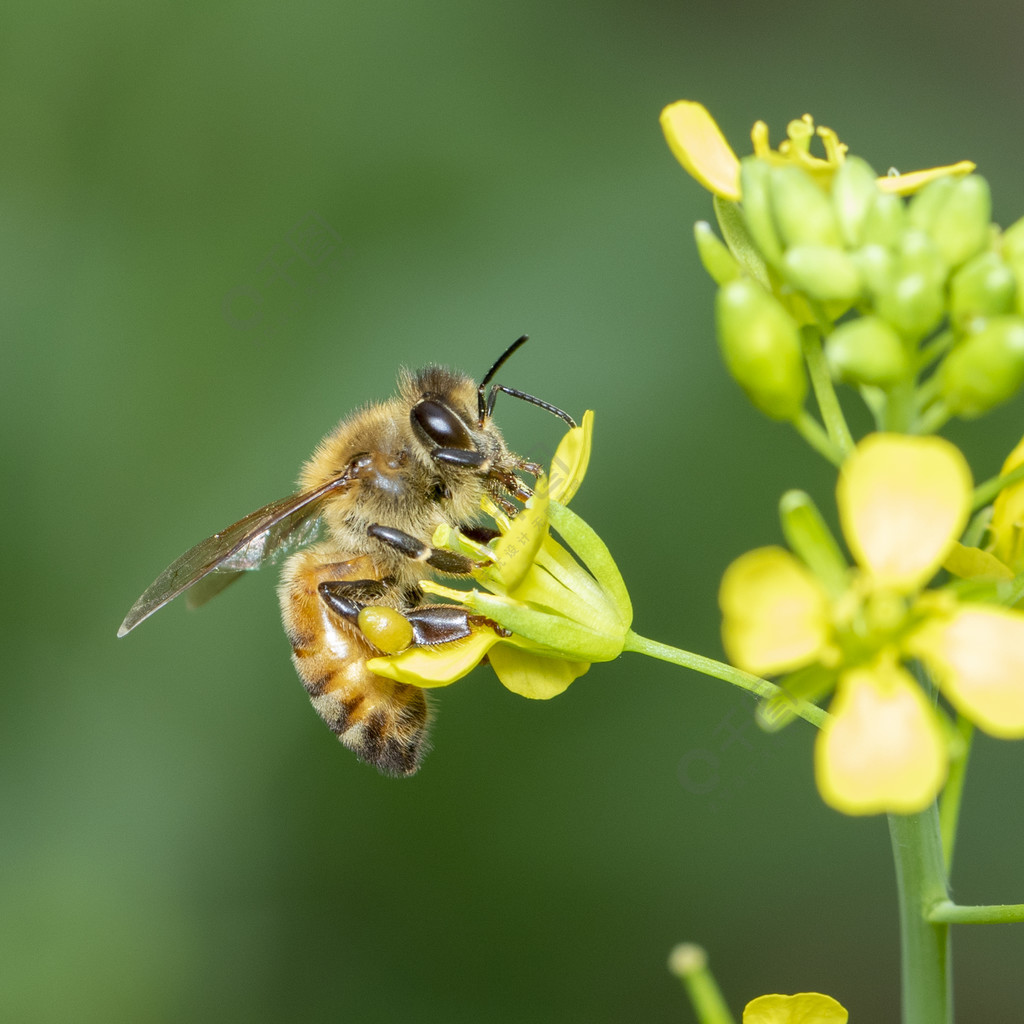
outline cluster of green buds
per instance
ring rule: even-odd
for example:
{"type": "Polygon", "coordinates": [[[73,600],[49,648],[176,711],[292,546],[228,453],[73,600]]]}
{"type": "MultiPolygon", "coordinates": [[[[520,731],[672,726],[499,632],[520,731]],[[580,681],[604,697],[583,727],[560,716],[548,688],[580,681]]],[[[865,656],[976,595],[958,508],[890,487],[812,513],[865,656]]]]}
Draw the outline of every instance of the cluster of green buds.
{"type": "Polygon", "coordinates": [[[769,149],[767,127],[759,121],[752,132],[754,155],[738,159],[702,105],[683,101],[665,109],[661,121],[671,147],[686,169],[713,193],[724,244],[705,221],[697,224],[695,235],[702,262],[719,286],[716,306],[718,337],[728,369],[759,409],[775,419],[795,421],[801,415],[808,388],[807,365],[815,373],[813,347],[824,348],[823,370],[834,380],[857,386],[882,428],[929,433],[951,416],[975,418],[1011,397],[1024,381],[1024,219],[1003,232],[991,223],[990,187],[969,161],[910,174],[878,177],[864,160],[849,155],[834,133],[805,117],[788,125],[788,139],[776,150],[769,149]],[[817,136],[823,143],[825,158],[811,155],[809,146],[817,136]]]}

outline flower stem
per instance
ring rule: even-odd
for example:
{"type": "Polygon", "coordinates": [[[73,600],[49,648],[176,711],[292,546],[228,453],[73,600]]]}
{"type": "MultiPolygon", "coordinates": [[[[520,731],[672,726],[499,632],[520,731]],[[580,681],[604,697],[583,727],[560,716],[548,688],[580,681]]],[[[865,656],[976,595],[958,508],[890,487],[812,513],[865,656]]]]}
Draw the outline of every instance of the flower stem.
{"type": "Polygon", "coordinates": [[[1010,485],[1024,479],[1024,464],[1020,464],[1006,474],[990,478],[975,488],[972,503],[972,510],[976,510],[990,503],[998,494],[1001,490],[1010,485]]]}
{"type": "Polygon", "coordinates": [[[793,713],[819,728],[827,722],[829,715],[824,710],[809,702],[793,698],[781,688],[765,680],[727,664],[645,638],[630,630],[625,637],[624,650],[643,654],[723,680],[765,699],[784,700],[793,713]]]}
{"type": "Polygon", "coordinates": [[[829,438],[827,433],[814,417],[805,409],[801,409],[795,418],[791,421],[793,426],[808,444],[813,449],[834,465],[838,467],[842,464],[843,458],[842,454],[829,438]]]}
{"type": "Polygon", "coordinates": [[[962,924],[1018,923],[1024,921],[1024,904],[1010,905],[987,905],[965,906],[958,905],[947,899],[934,905],[928,915],[928,921],[962,924]]]}
{"type": "Polygon", "coordinates": [[[683,982],[700,1024],[734,1024],[734,1020],[707,963],[707,955],[701,947],[691,943],[683,943],[674,948],[669,957],[669,969],[683,982]]]}
{"type": "Polygon", "coordinates": [[[960,809],[973,732],[973,724],[963,716],[959,716],[956,724],[957,734],[960,741],[958,748],[951,760],[948,777],[940,799],[939,810],[940,828],[946,875],[951,875],[954,850],[960,809]]]}
{"type": "Polygon", "coordinates": [[[824,356],[820,334],[814,327],[804,327],[801,332],[804,356],[806,360],[814,392],[829,439],[844,459],[853,448],[853,440],[838,400],[824,356]]]}
{"type": "Polygon", "coordinates": [[[952,1007],[953,1003],[950,934],[948,922],[928,919],[934,908],[949,902],[942,854],[938,812],[934,805],[926,811],[912,815],[890,815],[888,820],[895,864],[899,903],[902,962],[902,1024],[952,1024],[952,1007]]]}

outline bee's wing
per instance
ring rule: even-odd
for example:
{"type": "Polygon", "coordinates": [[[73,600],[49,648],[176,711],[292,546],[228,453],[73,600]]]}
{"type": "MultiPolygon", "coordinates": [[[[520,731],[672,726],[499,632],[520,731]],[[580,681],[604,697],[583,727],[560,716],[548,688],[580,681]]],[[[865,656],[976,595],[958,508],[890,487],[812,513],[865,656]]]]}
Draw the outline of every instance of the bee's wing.
{"type": "Polygon", "coordinates": [[[223,574],[223,579],[210,580],[202,586],[194,604],[200,604],[216,594],[245,571],[258,568],[286,549],[309,540],[317,529],[322,500],[330,494],[347,490],[354,482],[346,475],[342,475],[315,489],[280,499],[267,505],[193,547],[168,566],[137,600],[126,616],[117,634],[123,636],[163,606],[213,573],[223,574]]]}

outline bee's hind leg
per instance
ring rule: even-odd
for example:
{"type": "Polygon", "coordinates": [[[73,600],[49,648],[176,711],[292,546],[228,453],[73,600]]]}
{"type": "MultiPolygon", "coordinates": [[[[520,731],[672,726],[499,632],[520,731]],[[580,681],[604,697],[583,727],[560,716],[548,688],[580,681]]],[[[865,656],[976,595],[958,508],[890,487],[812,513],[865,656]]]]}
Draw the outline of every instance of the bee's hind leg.
{"type": "MultiPolygon", "coordinates": [[[[468,637],[471,633],[471,624],[486,624],[496,628],[496,624],[481,616],[473,615],[463,606],[451,604],[425,604],[416,607],[402,610],[386,609],[390,613],[401,616],[411,626],[411,644],[422,646],[441,644],[468,637]]],[[[349,595],[360,581],[324,581],[319,584],[318,591],[322,599],[335,613],[363,630],[365,623],[360,621],[360,613],[365,609],[374,607],[349,595]]],[[[367,638],[376,644],[379,638],[372,628],[367,638]]]]}
{"type": "Polygon", "coordinates": [[[332,583],[350,601],[366,602],[387,594],[388,580],[374,579],[374,561],[366,555],[338,562],[336,551],[327,545],[318,545],[294,554],[284,566],[279,592],[284,625],[293,650],[293,663],[316,711],[346,747],[354,751],[359,758],[389,776],[413,775],[427,746],[428,706],[421,688],[377,676],[365,664],[381,652],[347,616],[333,612],[320,587],[332,583]]]}

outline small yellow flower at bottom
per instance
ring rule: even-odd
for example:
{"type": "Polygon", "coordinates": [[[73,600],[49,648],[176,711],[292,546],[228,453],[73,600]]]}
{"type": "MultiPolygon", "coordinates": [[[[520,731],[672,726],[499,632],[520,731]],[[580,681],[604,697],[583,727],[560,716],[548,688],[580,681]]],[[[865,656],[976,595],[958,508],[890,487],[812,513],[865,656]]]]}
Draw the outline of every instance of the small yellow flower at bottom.
{"type": "Polygon", "coordinates": [[[814,992],[789,995],[768,994],[757,998],[747,1004],[743,1013],[743,1024],[845,1024],[848,1020],[848,1011],[832,997],[814,992]]]}

